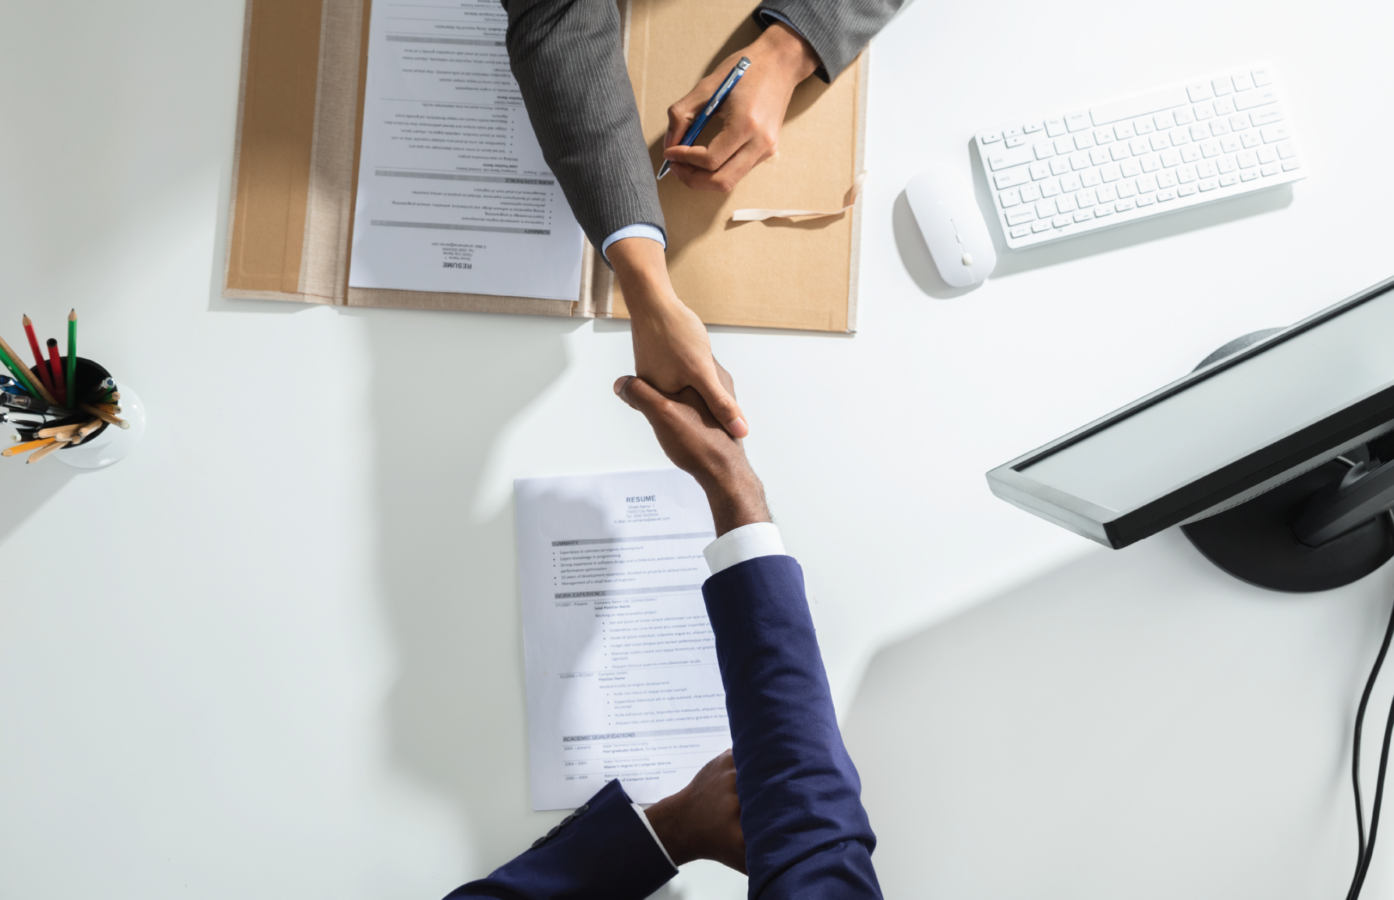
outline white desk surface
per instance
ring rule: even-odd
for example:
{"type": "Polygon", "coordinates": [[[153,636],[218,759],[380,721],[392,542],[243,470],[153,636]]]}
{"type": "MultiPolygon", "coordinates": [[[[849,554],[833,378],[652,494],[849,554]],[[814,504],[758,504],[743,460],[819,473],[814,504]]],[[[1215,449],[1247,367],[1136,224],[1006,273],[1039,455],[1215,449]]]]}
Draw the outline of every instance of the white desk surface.
{"type": "MultiPolygon", "coordinates": [[[[1344,774],[1349,716],[1387,604],[1388,573],[1333,595],[1292,599],[1250,590],[1208,568],[1174,533],[1114,555],[991,498],[984,472],[1183,373],[1215,347],[1244,332],[1296,320],[1394,272],[1390,4],[1265,4],[1187,0],[1138,9],[1112,2],[943,4],[911,5],[874,44],[859,334],[851,338],[719,329],[712,339],[754,425],[749,447],[791,550],[805,565],[825,657],[883,846],[877,856],[890,896],[1067,897],[1306,897],[1342,891],[1355,844],[1344,774]],[[1291,188],[1002,258],[996,277],[969,293],[940,285],[900,191],[915,172],[946,161],[968,175],[974,130],[1266,58],[1282,72],[1311,177],[1291,188]]],[[[109,471],[80,475],[58,464],[0,466],[0,895],[27,898],[432,898],[514,855],[558,817],[528,812],[522,668],[510,494],[513,477],[664,465],[644,422],[610,395],[609,383],[632,366],[625,324],[420,312],[343,310],[220,300],[243,11],[240,0],[4,4],[0,38],[0,326],[13,344],[26,311],[49,331],[76,305],[85,349],[140,391],[151,413],[139,451],[109,471]]],[[[742,897],[743,879],[699,866],[668,890],[673,897],[742,897]]],[[[1370,888],[1390,889],[1389,865],[1377,865],[1370,888]]]]}

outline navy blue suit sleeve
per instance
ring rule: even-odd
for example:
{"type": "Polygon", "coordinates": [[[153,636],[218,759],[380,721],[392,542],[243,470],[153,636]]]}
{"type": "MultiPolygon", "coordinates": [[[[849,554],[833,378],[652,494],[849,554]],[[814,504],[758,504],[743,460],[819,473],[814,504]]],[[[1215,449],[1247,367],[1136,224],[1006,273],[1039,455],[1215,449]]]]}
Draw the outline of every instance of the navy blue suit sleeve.
{"type": "Polygon", "coordinates": [[[881,894],[870,858],[876,841],[860,799],[860,780],[842,741],[805,594],[801,567],[789,556],[766,556],[740,563],[709,578],[703,588],[727,700],[751,898],[879,898],[881,894]]]}
{"type": "Polygon", "coordinates": [[[467,884],[450,893],[445,900],[465,900],[469,898],[491,898],[509,900],[643,900],[677,874],[654,839],[631,807],[631,800],[615,779],[529,849],[485,878],[467,884]]]}

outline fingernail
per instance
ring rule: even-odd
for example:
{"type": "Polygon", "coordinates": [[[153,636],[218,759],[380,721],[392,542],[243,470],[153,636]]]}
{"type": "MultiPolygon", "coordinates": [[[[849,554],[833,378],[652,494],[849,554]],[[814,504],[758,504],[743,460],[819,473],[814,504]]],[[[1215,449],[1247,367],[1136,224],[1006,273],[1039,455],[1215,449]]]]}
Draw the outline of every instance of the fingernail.
{"type": "Polygon", "coordinates": [[[727,424],[727,430],[737,437],[742,437],[748,433],[748,425],[742,417],[738,417],[727,424]]]}
{"type": "Polygon", "coordinates": [[[613,386],[614,393],[619,397],[622,393],[623,388],[631,376],[622,376],[616,380],[613,386]]]}

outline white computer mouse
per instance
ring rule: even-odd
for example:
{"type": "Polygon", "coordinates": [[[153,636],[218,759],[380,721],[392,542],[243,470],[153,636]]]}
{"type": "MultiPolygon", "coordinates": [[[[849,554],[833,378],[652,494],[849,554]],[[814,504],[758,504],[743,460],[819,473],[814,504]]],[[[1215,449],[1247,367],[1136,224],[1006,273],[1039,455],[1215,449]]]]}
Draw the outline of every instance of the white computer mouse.
{"type": "Polygon", "coordinates": [[[951,167],[939,166],[927,170],[914,177],[906,186],[906,197],[943,281],[951,287],[967,287],[984,281],[995,268],[996,254],[988,228],[967,182],[951,167]]]}

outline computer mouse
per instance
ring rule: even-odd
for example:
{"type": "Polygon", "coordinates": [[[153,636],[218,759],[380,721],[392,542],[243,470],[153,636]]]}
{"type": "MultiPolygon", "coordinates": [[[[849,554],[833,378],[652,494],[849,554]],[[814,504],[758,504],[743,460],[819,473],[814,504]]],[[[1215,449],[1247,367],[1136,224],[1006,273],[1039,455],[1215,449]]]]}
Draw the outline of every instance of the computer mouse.
{"type": "Polygon", "coordinates": [[[985,221],[968,184],[953,168],[938,165],[915,176],[905,187],[907,199],[938,270],[945,283],[953,287],[966,287],[982,282],[992,273],[996,263],[995,249],[985,221]]]}

